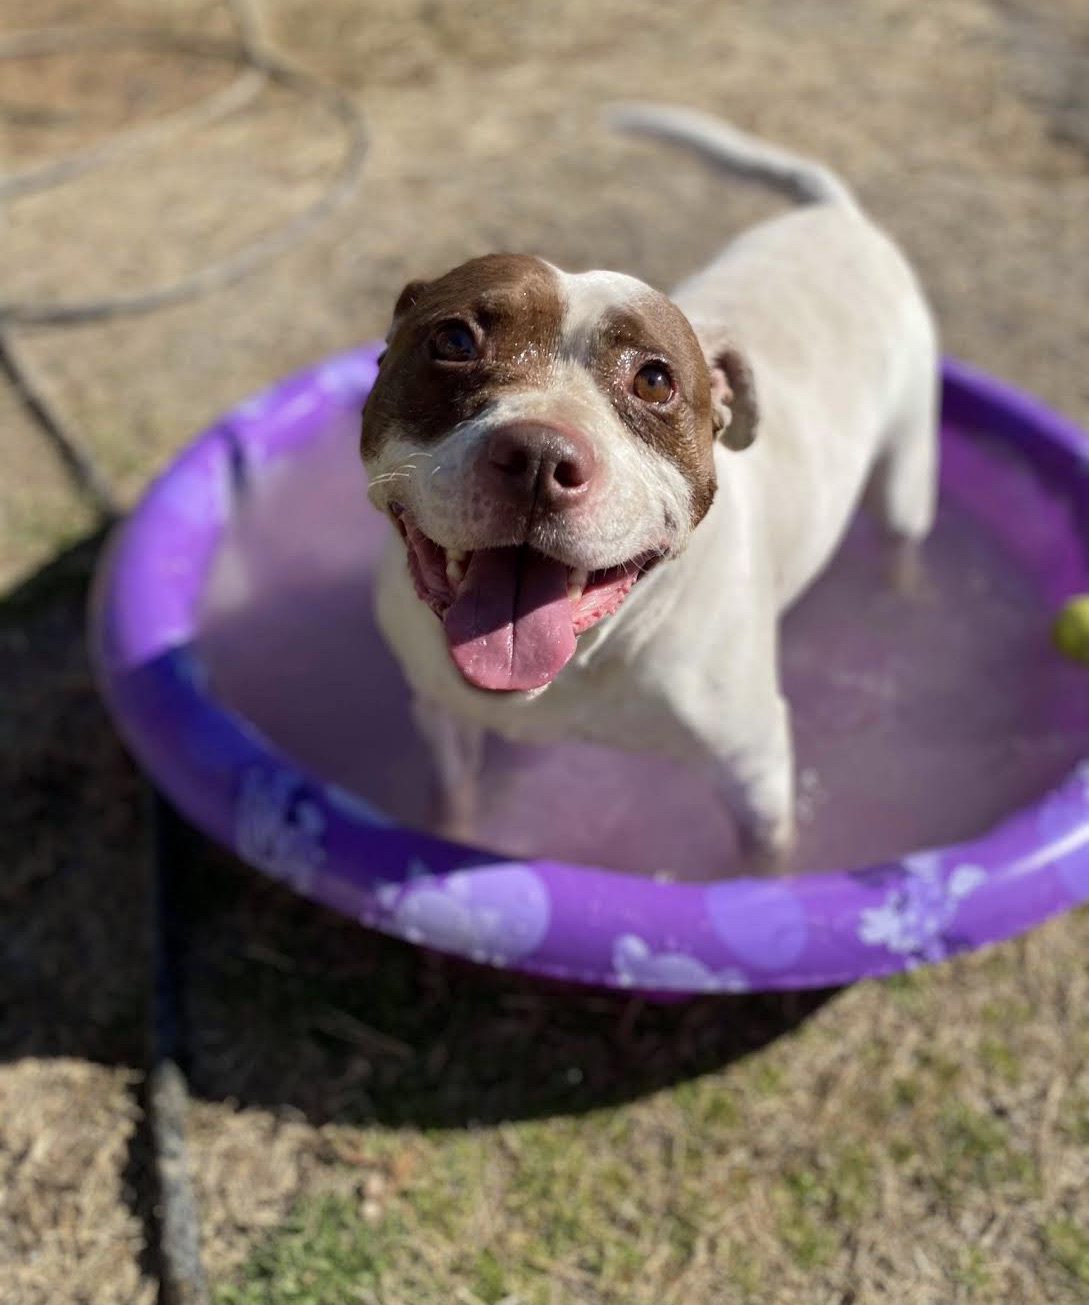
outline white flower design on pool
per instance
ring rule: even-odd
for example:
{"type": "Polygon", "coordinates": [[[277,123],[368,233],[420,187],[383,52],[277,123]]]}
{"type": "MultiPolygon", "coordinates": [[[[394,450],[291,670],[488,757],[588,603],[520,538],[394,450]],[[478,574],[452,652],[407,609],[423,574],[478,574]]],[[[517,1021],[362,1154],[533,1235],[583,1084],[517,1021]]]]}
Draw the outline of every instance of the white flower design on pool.
{"type": "Polygon", "coordinates": [[[939,854],[926,852],[904,858],[902,875],[889,890],[880,906],[861,910],[857,935],[862,942],[872,946],[884,946],[890,953],[908,958],[908,965],[943,960],[949,953],[952,942],[949,933],[961,902],[985,881],[986,874],[979,866],[958,865],[946,879],[942,877],[939,854]]]}
{"type": "Polygon", "coordinates": [[[621,986],[634,987],[651,991],[726,992],[745,992],[750,985],[740,970],[730,967],[715,971],[693,956],[677,951],[654,952],[642,938],[632,933],[617,937],[613,946],[613,966],[621,986]]]}
{"type": "Polygon", "coordinates": [[[434,878],[417,861],[406,884],[388,883],[377,889],[377,902],[389,913],[382,924],[412,943],[419,943],[500,967],[526,956],[538,947],[547,933],[551,912],[549,896],[539,876],[521,863],[502,863],[434,878]]]}
{"type": "Polygon", "coordinates": [[[296,891],[307,892],[312,886],[316,872],[325,864],[325,818],[319,807],[310,797],[298,776],[287,770],[253,766],[244,771],[241,778],[235,816],[235,846],[240,857],[291,885],[296,891]]]}

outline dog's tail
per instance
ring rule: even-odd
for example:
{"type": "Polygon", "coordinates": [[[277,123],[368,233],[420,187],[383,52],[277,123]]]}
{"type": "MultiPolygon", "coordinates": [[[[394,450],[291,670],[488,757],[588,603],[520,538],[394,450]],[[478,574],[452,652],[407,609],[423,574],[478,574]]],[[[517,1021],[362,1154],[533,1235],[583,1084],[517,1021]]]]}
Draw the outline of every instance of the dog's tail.
{"type": "Polygon", "coordinates": [[[832,203],[856,207],[856,200],[846,185],[830,170],[821,164],[764,142],[709,115],[681,108],[638,103],[610,105],[605,111],[606,121],[615,128],[645,134],[687,146],[732,173],[766,183],[802,203],[832,203]]]}

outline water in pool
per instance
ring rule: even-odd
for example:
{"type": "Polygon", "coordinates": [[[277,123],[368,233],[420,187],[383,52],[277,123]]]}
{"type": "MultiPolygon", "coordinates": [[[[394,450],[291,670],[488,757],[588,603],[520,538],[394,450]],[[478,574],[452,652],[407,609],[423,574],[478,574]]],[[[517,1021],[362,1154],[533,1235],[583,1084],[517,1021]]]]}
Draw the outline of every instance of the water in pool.
{"type": "MultiPolygon", "coordinates": [[[[1020,463],[971,440],[957,440],[952,456],[986,460],[987,501],[945,501],[926,555],[932,594],[927,602],[909,603],[886,588],[873,533],[860,520],[830,570],[785,618],[782,670],[794,713],[799,775],[800,842],[794,868],[817,870],[864,865],[979,834],[1004,815],[1047,791],[1083,754],[1088,718],[1085,670],[1062,660],[1050,644],[1051,605],[1032,570],[1031,548],[1021,557],[996,542],[983,522],[996,509],[1025,512],[1026,532],[1047,535],[1053,515],[1067,511],[1020,463]]],[[[385,538],[385,525],[369,507],[356,450],[358,417],[344,418],[292,460],[282,460],[245,488],[209,583],[198,650],[210,671],[215,694],[307,769],[357,791],[408,825],[426,826],[432,786],[426,754],[413,733],[400,674],[371,620],[370,570],[385,538]]],[[[681,767],[581,745],[532,750],[496,742],[489,751],[478,843],[513,856],[545,856],[688,880],[723,877],[738,867],[731,825],[710,790],[681,767]]]]}

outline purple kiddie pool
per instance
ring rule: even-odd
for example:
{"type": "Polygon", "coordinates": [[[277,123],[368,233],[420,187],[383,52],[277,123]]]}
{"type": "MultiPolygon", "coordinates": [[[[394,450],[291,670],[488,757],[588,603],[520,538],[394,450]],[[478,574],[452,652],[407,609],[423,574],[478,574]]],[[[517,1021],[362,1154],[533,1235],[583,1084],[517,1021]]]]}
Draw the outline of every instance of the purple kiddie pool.
{"type": "Polygon", "coordinates": [[[1031,399],[953,362],[945,365],[942,507],[928,550],[930,594],[912,603],[888,592],[866,521],[856,524],[831,569],[785,619],[782,668],[796,718],[801,837],[796,874],[767,880],[732,876],[733,834],[713,795],[680,768],[579,745],[537,750],[496,743],[487,760],[479,849],[455,845],[426,834],[428,763],[411,726],[406,690],[371,621],[371,581],[387,525],[368,507],[356,447],[360,408],[375,375],[375,345],[324,363],[244,403],[199,437],[158,479],[115,538],[97,583],[92,636],[101,686],[125,741],[152,779],[190,821],[262,871],[363,924],[450,954],[577,982],[663,994],[813,987],[891,973],[1018,933],[1089,896],[1086,740],[1089,688],[1085,667],[1059,653],[1051,635],[1057,611],[1087,588],[1087,458],[1084,434],[1031,399]]]}

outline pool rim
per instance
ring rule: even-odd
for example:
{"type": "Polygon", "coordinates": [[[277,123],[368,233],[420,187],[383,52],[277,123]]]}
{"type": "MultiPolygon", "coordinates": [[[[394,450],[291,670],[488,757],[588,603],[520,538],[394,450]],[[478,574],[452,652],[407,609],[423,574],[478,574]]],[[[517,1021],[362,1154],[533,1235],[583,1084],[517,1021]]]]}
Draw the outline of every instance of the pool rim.
{"type": "MultiPolygon", "coordinates": [[[[597,986],[694,993],[826,986],[894,972],[1018,933],[1089,897],[1089,875],[1078,871],[1089,843],[1085,760],[1048,794],[1007,816],[980,837],[866,868],[799,873],[774,880],[675,881],[549,860],[514,861],[395,826],[359,797],[311,774],[208,692],[192,646],[199,600],[238,484],[256,467],[285,456],[361,402],[374,377],[379,344],[367,344],[293,375],[228,411],[171,460],[112,538],[98,570],[91,606],[91,645],[96,677],[120,734],[135,758],[184,816],[213,839],[295,890],[385,932],[472,959],[597,986]]],[[[1084,541],[1089,450],[1081,428],[1035,399],[961,362],[943,363],[945,418],[1013,443],[1071,503],[1079,545],[1084,541]]],[[[1058,589],[1081,593],[1086,585],[1082,563],[1058,576],[1058,589]]]]}

